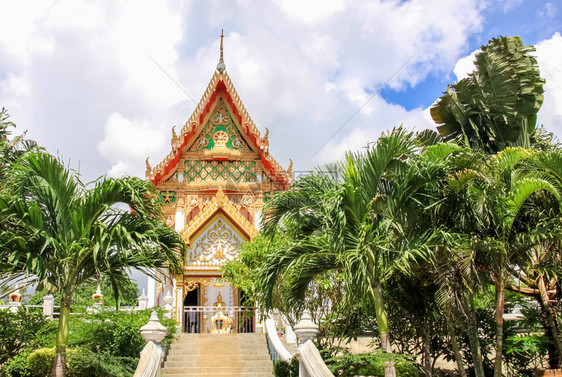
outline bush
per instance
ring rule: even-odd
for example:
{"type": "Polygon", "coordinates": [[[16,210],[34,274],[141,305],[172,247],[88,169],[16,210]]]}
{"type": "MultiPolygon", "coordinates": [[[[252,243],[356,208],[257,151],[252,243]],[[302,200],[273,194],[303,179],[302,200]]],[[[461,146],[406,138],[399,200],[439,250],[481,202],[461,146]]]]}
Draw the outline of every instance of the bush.
{"type": "MultiPolygon", "coordinates": [[[[139,354],[145,344],[140,334],[140,328],[147,323],[152,310],[130,313],[111,310],[71,317],[69,325],[69,342],[67,352],[67,362],[69,366],[67,376],[95,376],[111,377],[132,376],[139,359],[139,354]]],[[[43,377],[50,376],[54,360],[54,350],[58,321],[45,321],[43,316],[25,315],[25,312],[11,313],[1,312],[0,317],[0,335],[6,334],[5,338],[0,337],[0,356],[6,358],[5,377],[43,377]],[[18,334],[14,329],[20,329],[18,334]]],[[[175,319],[163,319],[163,311],[158,309],[161,318],[160,322],[169,329],[161,347],[166,348],[172,340],[176,329],[175,319]]],[[[0,376],[4,375],[0,369],[0,376]]]]}
{"type": "Polygon", "coordinates": [[[138,359],[127,357],[118,357],[105,353],[95,353],[87,349],[78,349],[68,354],[67,361],[68,367],[66,377],[129,377],[133,375],[135,370],[138,359]]]}
{"type": "Polygon", "coordinates": [[[274,376],[277,377],[291,377],[290,365],[287,361],[279,360],[274,363],[274,376]]]}
{"type": "Polygon", "coordinates": [[[357,355],[348,354],[331,358],[326,360],[326,364],[335,376],[340,377],[354,376],[358,375],[369,376],[384,377],[384,366],[387,361],[394,361],[397,377],[419,377],[419,372],[414,363],[405,356],[396,354],[391,354],[380,351],[368,354],[355,354],[357,355]]]}
{"type": "Polygon", "coordinates": [[[46,320],[42,313],[31,312],[27,314],[25,308],[21,305],[15,314],[8,310],[0,310],[0,365],[4,364],[11,358],[19,354],[25,349],[33,345],[35,337],[42,327],[46,324],[46,320]]]}
{"type": "MultiPolygon", "coordinates": [[[[145,344],[140,333],[140,328],[148,322],[152,310],[130,313],[112,311],[104,311],[94,314],[86,314],[79,317],[71,318],[70,328],[71,332],[69,339],[69,346],[74,347],[87,348],[93,352],[101,353],[105,352],[118,357],[130,357],[138,359],[140,353],[145,344]]],[[[162,344],[162,348],[167,348],[172,339],[176,329],[176,324],[174,319],[163,319],[163,312],[159,310],[160,322],[168,328],[168,332],[162,344]]]]}
{"type": "MultiPolygon", "coordinates": [[[[76,349],[68,349],[67,354],[67,366],[66,377],[131,377],[135,371],[138,359],[127,357],[118,357],[105,353],[95,353],[87,349],[80,348],[76,349]]],[[[51,377],[55,354],[55,348],[42,348],[29,353],[23,353],[13,358],[8,365],[5,372],[7,377],[51,377]]]]}
{"type": "Polygon", "coordinates": [[[274,377],[299,377],[299,360],[294,356],[290,363],[282,360],[279,360],[274,363],[274,377]]]}
{"type": "Polygon", "coordinates": [[[32,352],[27,358],[27,366],[32,372],[32,376],[37,377],[46,377],[51,376],[55,355],[55,348],[42,348],[32,352]]]}
{"type": "Polygon", "coordinates": [[[10,359],[8,363],[4,372],[6,377],[32,377],[31,370],[28,368],[27,357],[29,354],[29,352],[24,352],[10,359]]]}

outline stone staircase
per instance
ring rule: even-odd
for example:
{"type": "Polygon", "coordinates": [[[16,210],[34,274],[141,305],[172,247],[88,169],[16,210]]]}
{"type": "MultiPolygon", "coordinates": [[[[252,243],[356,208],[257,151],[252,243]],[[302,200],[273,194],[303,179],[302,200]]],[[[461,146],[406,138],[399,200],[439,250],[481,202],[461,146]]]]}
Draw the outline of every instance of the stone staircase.
{"type": "Polygon", "coordinates": [[[181,334],[179,338],[172,343],[162,371],[162,377],[202,376],[257,377],[273,377],[273,364],[270,358],[265,334],[181,334]]]}

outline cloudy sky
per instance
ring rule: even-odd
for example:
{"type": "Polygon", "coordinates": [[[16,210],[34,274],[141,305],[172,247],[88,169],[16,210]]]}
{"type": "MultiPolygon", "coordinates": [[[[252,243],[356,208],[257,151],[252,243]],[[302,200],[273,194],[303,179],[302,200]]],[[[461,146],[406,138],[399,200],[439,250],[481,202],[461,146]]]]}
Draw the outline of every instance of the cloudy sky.
{"type": "Polygon", "coordinates": [[[181,128],[191,114],[200,99],[218,63],[220,29],[224,29],[226,69],[254,121],[261,130],[269,128],[272,155],[285,167],[292,157],[297,171],[338,158],[347,150],[357,150],[376,139],[382,131],[402,124],[413,129],[434,128],[426,110],[448,85],[471,70],[471,53],[497,35],[520,35],[525,43],[535,45],[542,75],[547,80],[545,101],[538,120],[562,137],[562,1],[529,0],[409,0],[362,0],[196,1],[3,1],[0,5],[0,105],[8,108],[20,132],[28,129],[28,136],[80,169],[87,180],[103,175],[144,175],[144,159],[149,156],[154,166],[170,151],[171,127],[181,128]]]}

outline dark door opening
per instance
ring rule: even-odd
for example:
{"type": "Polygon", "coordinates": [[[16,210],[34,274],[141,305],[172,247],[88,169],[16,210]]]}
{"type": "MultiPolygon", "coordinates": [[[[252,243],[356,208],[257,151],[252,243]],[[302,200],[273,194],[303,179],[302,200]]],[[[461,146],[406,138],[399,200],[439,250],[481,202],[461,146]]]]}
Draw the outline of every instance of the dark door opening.
{"type": "Polygon", "coordinates": [[[183,332],[190,333],[201,333],[201,311],[198,310],[199,302],[199,292],[200,286],[199,285],[193,290],[188,292],[184,300],[183,304],[184,308],[183,323],[183,332]]]}
{"type": "Polygon", "coordinates": [[[245,308],[236,314],[236,323],[237,327],[236,332],[241,333],[253,333],[255,330],[254,304],[248,297],[243,290],[240,289],[238,298],[239,306],[245,308]]]}

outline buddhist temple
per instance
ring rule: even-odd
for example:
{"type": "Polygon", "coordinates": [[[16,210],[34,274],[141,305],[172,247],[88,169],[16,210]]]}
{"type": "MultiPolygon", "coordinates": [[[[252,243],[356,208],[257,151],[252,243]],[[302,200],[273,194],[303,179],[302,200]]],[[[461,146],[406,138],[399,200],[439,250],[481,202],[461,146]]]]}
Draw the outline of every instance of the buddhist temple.
{"type": "Polygon", "coordinates": [[[235,259],[241,244],[256,236],[262,208],[268,197],[276,192],[287,188],[292,178],[291,166],[285,171],[269,153],[268,130],[262,135],[246,110],[227,73],[223,57],[223,35],[221,35],[220,59],[215,72],[199,103],[189,119],[179,131],[172,129],[171,150],[162,162],[151,168],[147,158],[146,178],[152,182],[160,193],[165,204],[164,212],[168,225],[179,231],[188,246],[187,259],[182,275],[149,284],[149,293],[155,297],[154,305],[171,306],[175,317],[185,332],[251,332],[255,331],[254,318],[246,316],[244,328],[228,325],[240,317],[242,292],[221,281],[221,267],[226,263],[235,259]]]}

